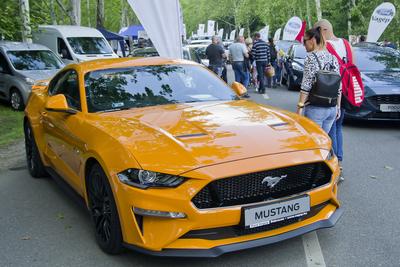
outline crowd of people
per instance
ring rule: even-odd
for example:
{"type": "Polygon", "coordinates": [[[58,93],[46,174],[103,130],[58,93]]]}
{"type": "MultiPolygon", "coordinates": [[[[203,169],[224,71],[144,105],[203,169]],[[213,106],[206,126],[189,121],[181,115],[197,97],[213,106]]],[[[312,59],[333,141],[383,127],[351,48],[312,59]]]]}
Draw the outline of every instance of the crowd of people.
{"type": "MultiPolygon", "coordinates": [[[[341,167],[343,159],[343,138],[342,127],[344,115],[341,76],[341,64],[356,62],[350,44],[345,39],[337,38],[334,34],[332,24],[324,19],[317,22],[312,29],[305,32],[303,43],[308,53],[305,60],[303,78],[297,108],[297,113],[305,116],[317,123],[332,138],[332,148],[338,159],[341,167]],[[319,98],[315,93],[316,81],[322,79],[320,70],[328,71],[338,79],[329,89],[330,100],[326,103],[326,97],[319,98]]],[[[253,84],[261,95],[265,92],[266,88],[274,88],[280,83],[283,53],[275,46],[273,39],[269,38],[268,43],[261,39],[261,35],[257,32],[253,38],[246,39],[242,36],[237,37],[234,44],[230,45],[228,56],[218,37],[214,36],[211,44],[206,50],[206,54],[209,60],[209,68],[226,81],[226,73],[224,78],[222,70],[226,69],[225,64],[227,58],[231,62],[236,82],[242,83],[246,88],[253,84]],[[272,74],[268,76],[268,68],[273,68],[272,74]]],[[[340,181],[344,180],[342,171],[340,181]]]]}
{"type": "Polygon", "coordinates": [[[226,63],[228,59],[231,64],[234,72],[235,81],[241,83],[247,88],[251,85],[255,87],[260,94],[265,93],[265,88],[275,88],[280,82],[280,77],[282,65],[282,52],[277,49],[272,38],[270,38],[268,43],[261,39],[261,35],[256,33],[253,39],[249,38],[245,39],[242,35],[236,38],[234,43],[229,46],[229,52],[226,53],[222,42],[218,36],[212,36],[212,43],[206,48],[206,55],[209,60],[209,69],[216,73],[220,77],[226,81],[226,63]],[[268,68],[273,69],[272,75],[270,77],[266,77],[265,72],[268,68]]]}

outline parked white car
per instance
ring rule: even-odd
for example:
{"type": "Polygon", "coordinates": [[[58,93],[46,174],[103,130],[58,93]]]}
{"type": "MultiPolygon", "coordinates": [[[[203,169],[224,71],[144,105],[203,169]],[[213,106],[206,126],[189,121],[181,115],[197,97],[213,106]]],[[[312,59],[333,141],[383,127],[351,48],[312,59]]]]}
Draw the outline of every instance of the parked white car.
{"type": "Polygon", "coordinates": [[[99,30],[87,27],[64,25],[41,25],[36,32],[33,33],[33,38],[34,42],[47,46],[55,53],[59,55],[66,64],[77,62],[108,58],[116,58],[119,56],[114,53],[112,48],[99,30]]]}

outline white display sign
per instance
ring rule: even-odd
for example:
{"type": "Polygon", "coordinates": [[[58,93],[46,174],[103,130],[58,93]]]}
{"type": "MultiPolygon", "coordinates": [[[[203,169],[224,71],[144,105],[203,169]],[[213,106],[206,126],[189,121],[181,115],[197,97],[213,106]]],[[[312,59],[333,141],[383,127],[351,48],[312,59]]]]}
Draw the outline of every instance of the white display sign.
{"type": "Polygon", "coordinates": [[[262,29],[259,32],[261,36],[261,39],[265,41],[268,41],[269,31],[269,27],[268,25],[266,26],[262,29]]]}
{"type": "Polygon", "coordinates": [[[283,33],[283,37],[282,40],[291,40],[289,41],[295,40],[295,39],[300,32],[302,27],[302,22],[300,18],[295,16],[295,17],[290,18],[286,25],[285,26],[283,33]]]}
{"type": "Polygon", "coordinates": [[[208,20],[207,27],[207,35],[209,36],[213,36],[215,33],[214,29],[215,27],[215,21],[211,20],[208,20]]]}
{"type": "Polygon", "coordinates": [[[368,29],[367,42],[377,42],[379,38],[380,38],[384,31],[392,20],[395,15],[396,10],[394,5],[393,4],[388,2],[384,2],[375,9],[371,17],[369,27],[368,29]]]}
{"type": "Polygon", "coordinates": [[[278,29],[277,29],[274,35],[274,41],[276,41],[280,40],[280,37],[282,29],[280,28],[278,29]]]}
{"type": "Polygon", "coordinates": [[[218,32],[218,36],[222,39],[223,37],[224,29],[220,29],[218,32]]]}
{"type": "Polygon", "coordinates": [[[200,36],[204,36],[205,24],[199,24],[198,27],[197,34],[200,38],[200,36]]]}
{"type": "Polygon", "coordinates": [[[183,24],[183,33],[182,34],[185,41],[187,38],[186,26],[187,25],[183,24]]]}
{"type": "Polygon", "coordinates": [[[229,40],[234,40],[235,38],[236,30],[233,30],[230,34],[229,40]]]}
{"type": "Polygon", "coordinates": [[[154,45],[160,56],[171,58],[183,58],[182,38],[182,34],[183,23],[179,0],[128,0],[128,2],[143,26],[154,45]],[[161,16],[158,14],[164,14],[161,16]]]}
{"type": "Polygon", "coordinates": [[[239,36],[244,36],[244,28],[241,28],[239,32],[239,36]]]}

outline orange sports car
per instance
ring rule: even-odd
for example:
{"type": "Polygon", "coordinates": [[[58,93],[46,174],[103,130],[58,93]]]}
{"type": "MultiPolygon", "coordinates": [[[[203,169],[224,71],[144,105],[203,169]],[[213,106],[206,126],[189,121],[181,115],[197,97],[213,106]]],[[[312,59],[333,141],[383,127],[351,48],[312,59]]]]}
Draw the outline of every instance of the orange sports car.
{"type": "Polygon", "coordinates": [[[239,98],[246,90],[236,82],[230,87],[204,67],[192,62],[159,58],[101,60],[69,65],[62,70],[45,86],[34,87],[25,111],[24,125],[28,166],[32,177],[41,177],[47,174],[63,180],[84,200],[93,220],[95,236],[100,248],[109,254],[116,254],[126,247],[148,254],[164,256],[214,257],[224,253],[260,246],[287,239],[321,228],[334,226],[342,212],[337,196],[337,185],[339,173],[338,161],[332,152],[330,139],[316,124],[301,116],[239,98]]]}

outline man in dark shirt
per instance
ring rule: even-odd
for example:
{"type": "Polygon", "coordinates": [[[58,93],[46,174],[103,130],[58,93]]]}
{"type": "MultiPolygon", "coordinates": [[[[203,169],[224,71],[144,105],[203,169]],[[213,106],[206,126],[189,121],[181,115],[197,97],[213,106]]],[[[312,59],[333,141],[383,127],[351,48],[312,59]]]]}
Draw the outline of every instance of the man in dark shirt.
{"type": "Polygon", "coordinates": [[[266,78],[264,73],[265,69],[270,62],[270,57],[271,59],[269,47],[267,43],[261,39],[261,37],[260,33],[256,33],[254,37],[255,40],[252,49],[251,53],[253,58],[256,62],[256,65],[259,83],[259,87],[258,92],[264,95],[265,91],[266,78]]]}
{"type": "Polygon", "coordinates": [[[216,73],[219,77],[221,77],[223,69],[223,59],[226,57],[224,48],[218,44],[219,40],[218,41],[218,36],[213,36],[212,39],[212,43],[207,47],[206,51],[206,55],[209,60],[209,69],[216,73]]]}

